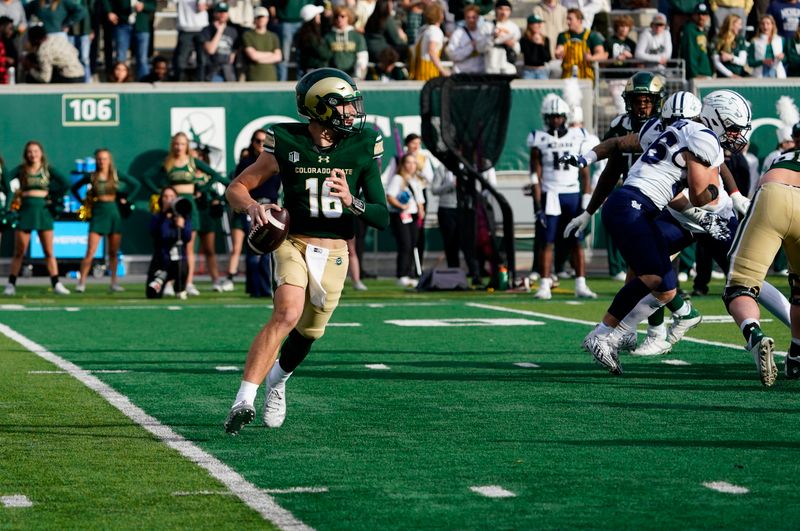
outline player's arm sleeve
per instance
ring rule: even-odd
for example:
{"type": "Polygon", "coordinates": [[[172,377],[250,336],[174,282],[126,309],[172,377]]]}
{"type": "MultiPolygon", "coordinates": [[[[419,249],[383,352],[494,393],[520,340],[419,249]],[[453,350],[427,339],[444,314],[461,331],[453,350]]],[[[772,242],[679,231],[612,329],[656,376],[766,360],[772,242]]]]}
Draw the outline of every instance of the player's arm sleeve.
{"type": "Polygon", "coordinates": [[[130,199],[134,198],[137,194],[141,188],[141,184],[138,179],[128,175],[120,173],[119,176],[120,181],[123,185],[123,190],[126,196],[130,199]]]}
{"type": "Polygon", "coordinates": [[[88,175],[84,175],[81,179],[78,180],[71,186],[70,191],[71,193],[79,202],[83,200],[79,193],[80,188],[90,182],[90,178],[88,175]]]}
{"type": "Polygon", "coordinates": [[[372,160],[367,165],[363,174],[362,189],[365,202],[363,215],[359,216],[368,224],[383,231],[389,224],[389,217],[385,192],[382,183],[379,165],[383,152],[383,142],[382,138],[379,134],[375,141],[372,156],[372,160]]]}

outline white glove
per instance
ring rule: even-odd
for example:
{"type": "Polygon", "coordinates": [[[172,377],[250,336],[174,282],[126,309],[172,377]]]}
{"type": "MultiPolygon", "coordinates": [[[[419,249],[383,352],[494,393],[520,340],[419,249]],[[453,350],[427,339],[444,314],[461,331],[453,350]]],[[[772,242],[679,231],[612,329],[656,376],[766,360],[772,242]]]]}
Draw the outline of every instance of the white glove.
{"type": "Polygon", "coordinates": [[[749,208],[751,201],[750,199],[744,196],[738,191],[737,191],[730,195],[733,205],[734,210],[740,217],[744,217],[746,213],[749,208]]]}
{"type": "Polygon", "coordinates": [[[591,200],[592,195],[588,193],[584,193],[583,195],[582,193],[581,204],[581,208],[585,211],[587,208],[591,200]]]}
{"type": "Polygon", "coordinates": [[[726,220],[716,214],[697,207],[691,207],[681,212],[699,225],[715,240],[724,241],[730,238],[731,234],[726,220]]]}
{"type": "Polygon", "coordinates": [[[570,238],[571,233],[575,232],[576,236],[580,236],[584,231],[588,225],[591,219],[591,215],[587,212],[584,211],[579,215],[572,219],[567,225],[563,234],[564,238],[570,238]]]}

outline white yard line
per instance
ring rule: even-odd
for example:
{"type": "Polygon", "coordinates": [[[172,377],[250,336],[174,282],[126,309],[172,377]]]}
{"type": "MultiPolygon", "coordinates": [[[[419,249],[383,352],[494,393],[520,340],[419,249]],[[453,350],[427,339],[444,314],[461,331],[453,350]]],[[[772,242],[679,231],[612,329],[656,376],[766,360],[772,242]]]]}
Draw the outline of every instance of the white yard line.
{"type": "Polygon", "coordinates": [[[722,481],[717,481],[715,482],[707,482],[703,483],[704,487],[723,493],[734,494],[745,494],[749,492],[749,489],[745,487],[734,485],[730,483],[722,481]]]}
{"type": "Polygon", "coordinates": [[[25,495],[18,494],[5,496],[0,497],[0,503],[6,508],[24,508],[31,507],[33,504],[25,495]]]}
{"type": "Polygon", "coordinates": [[[365,364],[365,367],[370,369],[377,370],[390,370],[390,366],[383,364],[365,364]]]}
{"type": "Polygon", "coordinates": [[[471,491],[486,497],[493,498],[504,498],[515,497],[516,494],[503,488],[503,487],[495,485],[489,485],[485,486],[474,486],[470,487],[471,491]]]}
{"type": "Polygon", "coordinates": [[[691,365],[690,363],[683,360],[675,359],[665,359],[661,361],[664,364],[675,366],[687,366],[691,365]]]}
{"type": "MultiPolygon", "coordinates": [[[[274,499],[217,458],[206,452],[132,403],[128,397],[120,393],[85,370],[53,353],[7,326],[0,323],[0,333],[21,345],[41,358],[57,366],[97,393],[129,418],[186,458],[205,469],[211,476],[219,481],[247,505],[256,511],[265,519],[273,523],[281,529],[292,530],[312,530],[290,512],[278,505],[274,499]]],[[[220,426],[220,437],[223,430],[220,426]]]]}
{"type": "Polygon", "coordinates": [[[537,364],[528,362],[518,362],[513,365],[523,368],[539,368],[541,367],[537,364]]]}
{"type": "Polygon", "coordinates": [[[220,365],[222,366],[217,366],[214,368],[218,371],[223,372],[231,372],[238,371],[240,370],[238,366],[226,365],[220,365]]]}

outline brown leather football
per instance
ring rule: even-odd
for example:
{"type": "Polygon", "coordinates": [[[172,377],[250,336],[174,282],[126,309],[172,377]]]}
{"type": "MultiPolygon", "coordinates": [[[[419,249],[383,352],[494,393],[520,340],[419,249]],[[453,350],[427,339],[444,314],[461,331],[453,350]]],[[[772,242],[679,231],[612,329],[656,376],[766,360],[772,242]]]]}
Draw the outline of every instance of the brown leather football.
{"type": "Polygon", "coordinates": [[[269,222],[263,225],[254,226],[250,231],[247,238],[247,243],[249,247],[254,253],[261,254],[265,254],[270,253],[279,247],[281,243],[285,240],[289,232],[289,212],[285,208],[278,210],[267,210],[267,215],[269,222]]]}

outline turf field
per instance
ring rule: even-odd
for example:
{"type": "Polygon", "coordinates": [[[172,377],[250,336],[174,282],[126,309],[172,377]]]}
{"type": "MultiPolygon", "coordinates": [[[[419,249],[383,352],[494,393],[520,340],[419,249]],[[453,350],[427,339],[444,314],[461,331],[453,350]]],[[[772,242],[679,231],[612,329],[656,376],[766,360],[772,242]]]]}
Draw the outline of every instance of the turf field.
{"type": "MultiPolygon", "coordinates": [[[[20,297],[0,301],[0,463],[0,528],[288,528],[345,529],[722,528],[800,529],[796,490],[800,458],[797,408],[800,384],[779,379],[774,388],[763,389],[736,326],[723,320],[725,312],[718,295],[693,300],[709,319],[666,356],[645,359],[623,356],[624,377],[610,376],[581,351],[580,342],[605,309],[619,283],[597,279],[589,285],[602,295],[597,301],[575,302],[566,280],[551,302],[534,302],[531,294],[493,293],[416,294],[373,280],[367,293],[347,292],[329,330],[287,385],[288,417],[281,430],[269,430],[254,423],[236,437],[227,436],[220,427],[238,387],[248,343],[270,313],[266,304],[237,293],[202,297],[188,301],[145,302],[134,287],[120,297],[93,286],[86,294],[55,300],[44,287],[20,287],[20,297]]],[[[781,323],[766,321],[764,327],[785,351],[790,336],[781,323]]],[[[783,289],[786,279],[772,279],[783,289]]]]}

